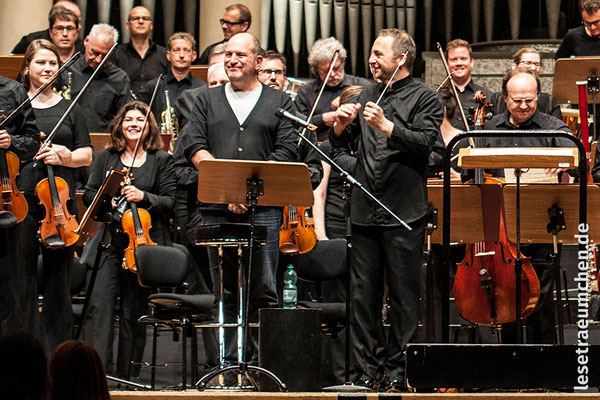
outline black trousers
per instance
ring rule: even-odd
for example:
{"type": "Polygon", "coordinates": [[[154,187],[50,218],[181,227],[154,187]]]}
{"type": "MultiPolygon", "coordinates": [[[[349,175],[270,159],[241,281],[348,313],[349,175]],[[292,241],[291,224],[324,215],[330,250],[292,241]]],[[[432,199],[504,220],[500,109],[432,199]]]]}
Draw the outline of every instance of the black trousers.
{"type": "Polygon", "coordinates": [[[416,338],[420,308],[420,264],[425,224],[425,219],[423,218],[411,224],[412,231],[399,227],[359,226],[353,224],[351,273],[352,319],[352,347],[358,374],[364,374],[376,379],[383,374],[391,378],[404,375],[405,349],[407,344],[416,338]],[[382,320],[382,313],[384,286],[384,275],[387,281],[390,308],[389,315],[390,326],[389,335],[384,343],[382,320]]]}
{"type": "Polygon", "coordinates": [[[70,280],[74,251],[74,245],[63,249],[50,250],[39,242],[37,233],[39,226],[38,219],[30,213],[22,223],[21,241],[22,251],[21,255],[22,265],[19,274],[21,285],[20,293],[23,327],[26,332],[39,337],[47,352],[51,353],[60,343],[73,337],[73,316],[70,291],[70,280]],[[38,284],[43,284],[43,298],[41,318],[41,328],[38,332],[38,284]],[[38,283],[38,257],[42,254],[43,268],[42,281],[38,283]]]}
{"type": "Polygon", "coordinates": [[[9,228],[0,228],[0,335],[5,335],[20,330],[21,326],[19,316],[21,312],[18,293],[19,293],[19,283],[17,274],[19,270],[20,242],[19,237],[22,223],[9,228]]]}

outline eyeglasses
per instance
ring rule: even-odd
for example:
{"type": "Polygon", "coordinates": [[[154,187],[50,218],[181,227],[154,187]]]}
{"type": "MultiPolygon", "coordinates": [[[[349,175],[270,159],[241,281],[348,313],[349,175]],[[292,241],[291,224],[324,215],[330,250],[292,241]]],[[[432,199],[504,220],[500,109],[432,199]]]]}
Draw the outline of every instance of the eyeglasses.
{"type": "Polygon", "coordinates": [[[269,77],[273,74],[275,74],[276,77],[281,77],[284,75],[284,71],[282,70],[260,69],[262,70],[259,70],[259,74],[261,74],[264,78],[269,77]]]}
{"type": "Polygon", "coordinates": [[[596,27],[600,26],[600,19],[595,21],[589,22],[585,20],[582,20],[582,22],[586,27],[591,28],[592,26],[596,26],[596,27]]]}
{"type": "Polygon", "coordinates": [[[228,28],[230,28],[234,25],[239,25],[244,23],[243,21],[239,21],[235,22],[227,21],[223,19],[221,19],[219,20],[221,25],[224,25],[228,28]]]}
{"type": "Polygon", "coordinates": [[[152,18],[147,16],[139,16],[137,17],[131,17],[130,16],[129,21],[136,21],[147,22],[152,21],[152,18]]]}
{"type": "Polygon", "coordinates": [[[537,97],[535,98],[520,99],[510,98],[510,99],[512,102],[520,106],[521,105],[524,103],[529,106],[530,105],[537,100],[537,97]]]}
{"type": "Polygon", "coordinates": [[[527,67],[531,68],[533,66],[539,69],[541,66],[542,65],[541,62],[522,61],[521,61],[520,60],[519,64],[523,64],[527,67]]]}
{"type": "Polygon", "coordinates": [[[65,30],[67,33],[71,33],[75,31],[76,29],[76,27],[70,26],[53,26],[52,29],[53,33],[58,34],[62,34],[65,30]]]}

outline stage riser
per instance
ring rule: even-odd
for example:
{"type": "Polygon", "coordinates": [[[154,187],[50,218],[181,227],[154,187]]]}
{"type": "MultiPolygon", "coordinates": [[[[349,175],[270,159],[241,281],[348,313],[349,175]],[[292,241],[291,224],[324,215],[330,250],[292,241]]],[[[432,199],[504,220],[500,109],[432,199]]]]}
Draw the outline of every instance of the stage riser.
{"type": "Polygon", "coordinates": [[[577,346],[523,345],[434,345],[409,344],[407,351],[407,378],[410,385],[419,388],[454,387],[472,389],[504,389],[571,388],[585,384],[593,388],[600,385],[600,346],[590,346],[586,348],[587,366],[589,370],[586,381],[578,383],[577,346]]]}

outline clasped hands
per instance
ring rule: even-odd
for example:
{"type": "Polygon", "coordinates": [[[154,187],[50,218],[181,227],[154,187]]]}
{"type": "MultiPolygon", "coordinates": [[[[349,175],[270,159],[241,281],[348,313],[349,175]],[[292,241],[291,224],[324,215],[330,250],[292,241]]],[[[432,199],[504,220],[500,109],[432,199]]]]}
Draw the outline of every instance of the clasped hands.
{"type": "MultiPolygon", "coordinates": [[[[367,102],[363,111],[363,116],[366,122],[373,128],[383,133],[388,137],[391,137],[394,124],[384,116],[383,109],[373,102],[367,102]]],[[[340,106],[336,111],[336,121],[334,124],[334,131],[337,136],[345,129],[345,127],[349,124],[356,118],[361,107],[361,103],[347,103],[340,106]]]]}

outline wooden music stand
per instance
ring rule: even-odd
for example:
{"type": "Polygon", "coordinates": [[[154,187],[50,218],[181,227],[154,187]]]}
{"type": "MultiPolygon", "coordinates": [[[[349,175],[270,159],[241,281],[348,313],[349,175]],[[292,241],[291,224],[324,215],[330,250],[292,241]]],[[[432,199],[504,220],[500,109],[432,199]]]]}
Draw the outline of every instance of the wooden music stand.
{"type": "Polygon", "coordinates": [[[0,58],[0,75],[11,79],[16,80],[19,74],[23,60],[24,56],[22,55],[2,55],[0,58]]]}
{"type": "Polygon", "coordinates": [[[98,219],[98,214],[100,209],[110,195],[112,198],[118,189],[124,177],[123,171],[114,169],[111,169],[110,172],[103,182],[92,202],[85,212],[82,218],[78,228],[75,233],[80,235],[80,239],[87,237],[93,237],[101,223],[98,219]]]}
{"type": "MultiPolygon", "coordinates": [[[[563,58],[556,60],[555,65],[553,83],[553,95],[559,104],[569,103],[574,104],[579,104],[577,81],[584,81],[592,75],[600,76],[600,57],[575,57],[573,58],[563,58]]],[[[588,103],[591,102],[591,95],[588,93],[588,103]]]]}
{"type": "Polygon", "coordinates": [[[277,376],[264,368],[248,365],[246,358],[247,343],[249,328],[248,308],[250,301],[249,281],[251,277],[255,235],[254,230],[254,219],[256,206],[272,206],[276,207],[289,206],[310,207],[313,203],[313,197],[308,168],[305,164],[257,161],[207,159],[200,162],[197,167],[198,171],[198,200],[205,203],[226,204],[245,204],[249,206],[250,220],[250,239],[248,245],[249,251],[247,275],[239,284],[242,292],[240,296],[244,299],[242,338],[242,350],[239,358],[240,364],[217,369],[201,378],[197,384],[199,390],[205,389],[207,383],[217,376],[227,372],[235,371],[238,375],[238,382],[241,382],[240,376],[245,376],[257,390],[257,383],[247,372],[252,371],[265,375],[275,383],[281,391],[285,391],[285,386],[277,376]],[[246,282],[246,290],[242,289],[246,282]]]}
{"type": "MultiPolygon", "coordinates": [[[[552,235],[546,232],[548,221],[548,209],[554,205],[563,209],[566,223],[566,229],[558,233],[559,243],[577,243],[577,239],[574,235],[578,233],[579,217],[579,185],[558,184],[554,185],[542,184],[527,184],[521,186],[520,200],[521,216],[521,224],[520,233],[522,243],[553,243],[552,235]]],[[[510,184],[503,187],[507,231],[509,240],[514,242],[516,238],[516,185],[510,184]]],[[[588,221],[600,221],[600,189],[597,185],[589,184],[587,187],[588,221]]],[[[587,234],[590,240],[597,242],[600,238],[600,226],[596,224],[590,224],[587,234]]]]}
{"type": "Polygon", "coordinates": [[[480,169],[484,168],[491,169],[516,168],[577,168],[579,165],[578,152],[576,148],[551,147],[543,148],[526,147],[502,148],[463,148],[459,150],[458,167],[465,169],[480,169]]]}
{"type": "Polygon", "coordinates": [[[214,160],[209,159],[201,161],[198,170],[198,200],[205,203],[226,204],[232,203],[237,204],[249,204],[246,200],[246,179],[258,177],[264,181],[264,192],[258,199],[258,205],[279,207],[288,206],[308,207],[312,206],[314,200],[307,165],[300,163],[234,160],[214,160]]]}
{"type": "Polygon", "coordinates": [[[193,77],[200,79],[206,82],[207,82],[207,75],[209,66],[207,65],[196,65],[190,67],[190,73],[191,73],[193,77]]]}
{"type": "MultiPolygon", "coordinates": [[[[453,224],[454,229],[451,232],[450,242],[467,243],[476,243],[484,240],[482,197],[480,188],[475,185],[452,185],[453,198],[452,202],[453,206],[451,210],[451,221],[460,221],[460,224],[453,224]]],[[[438,210],[438,221],[443,220],[443,186],[439,185],[428,185],[428,202],[433,208],[438,210]]],[[[442,234],[440,225],[439,229],[434,230],[432,237],[432,243],[442,243],[442,234]]]]}

